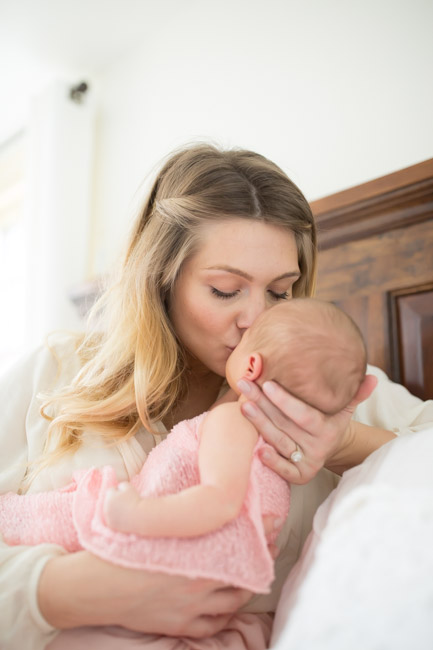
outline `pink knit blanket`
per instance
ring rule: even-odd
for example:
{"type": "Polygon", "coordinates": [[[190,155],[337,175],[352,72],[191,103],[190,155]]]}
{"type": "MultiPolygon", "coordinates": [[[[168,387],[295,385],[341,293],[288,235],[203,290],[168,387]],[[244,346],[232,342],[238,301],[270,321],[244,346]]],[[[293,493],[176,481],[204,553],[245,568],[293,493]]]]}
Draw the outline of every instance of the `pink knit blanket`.
{"type": "MultiPolygon", "coordinates": [[[[107,490],[118,484],[114,471],[109,465],[100,469],[94,468],[74,474],[73,482],[65,488],[56,491],[22,496],[10,493],[0,497],[0,529],[6,543],[32,545],[47,542],[60,544],[68,551],[86,549],[106,560],[126,567],[158,571],[179,575],[214,579],[259,593],[268,593],[274,577],[274,562],[269,552],[261,518],[268,514],[284,519],[289,512],[290,490],[286,482],[260,462],[257,452],[266,443],[260,438],[255,448],[247,493],[239,517],[217,530],[204,535],[186,538],[151,538],[113,531],[104,523],[103,504],[107,490]]],[[[154,497],[178,492],[199,482],[198,459],[199,438],[197,433],[204,414],[175,426],[169,436],[150,453],[140,472],[131,481],[141,495],[154,497]]]]}

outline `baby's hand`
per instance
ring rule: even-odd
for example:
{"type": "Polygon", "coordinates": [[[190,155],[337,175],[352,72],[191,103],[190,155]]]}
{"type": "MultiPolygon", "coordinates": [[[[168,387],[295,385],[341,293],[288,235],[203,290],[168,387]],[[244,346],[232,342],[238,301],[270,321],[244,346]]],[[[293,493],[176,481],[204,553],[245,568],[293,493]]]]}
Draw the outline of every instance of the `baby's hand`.
{"type": "Polygon", "coordinates": [[[138,493],[130,483],[122,482],[116,488],[112,488],[108,490],[104,501],[103,512],[106,523],[110,527],[121,532],[134,532],[134,523],[137,519],[136,512],[137,506],[140,501],[140,497],[138,493]]]}

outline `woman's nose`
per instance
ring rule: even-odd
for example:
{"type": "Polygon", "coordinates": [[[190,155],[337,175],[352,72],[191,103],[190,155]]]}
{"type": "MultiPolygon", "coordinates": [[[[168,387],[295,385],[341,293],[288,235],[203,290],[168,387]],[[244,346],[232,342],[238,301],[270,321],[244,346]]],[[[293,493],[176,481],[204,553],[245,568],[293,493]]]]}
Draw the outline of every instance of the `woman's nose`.
{"type": "Polygon", "coordinates": [[[266,301],[264,297],[262,298],[251,298],[246,302],[238,316],[237,321],[237,325],[240,330],[245,330],[249,328],[253,324],[256,319],[266,308],[266,301]]]}

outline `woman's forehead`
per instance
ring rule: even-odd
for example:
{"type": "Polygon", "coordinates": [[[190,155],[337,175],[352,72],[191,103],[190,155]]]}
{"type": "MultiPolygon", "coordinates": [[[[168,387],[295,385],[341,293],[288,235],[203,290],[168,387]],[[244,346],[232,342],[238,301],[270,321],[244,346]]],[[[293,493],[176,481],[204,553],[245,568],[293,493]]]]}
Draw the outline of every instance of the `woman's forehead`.
{"type": "Polygon", "coordinates": [[[232,219],[204,225],[201,235],[200,242],[195,255],[196,263],[201,267],[224,266],[238,268],[247,272],[249,268],[256,268],[264,264],[268,267],[278,268],[276,275],[298,270],[298,254],[294,234],[288,229],[261,221],[256,221],[249,219],[232,219]]]}

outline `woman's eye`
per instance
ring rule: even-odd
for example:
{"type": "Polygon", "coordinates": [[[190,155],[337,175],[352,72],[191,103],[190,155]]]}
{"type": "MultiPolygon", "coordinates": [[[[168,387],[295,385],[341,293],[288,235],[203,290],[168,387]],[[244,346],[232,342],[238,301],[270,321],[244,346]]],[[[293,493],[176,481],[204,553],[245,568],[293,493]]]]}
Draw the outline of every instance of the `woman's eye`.
{"type": "Polygon", "coordinates": [[[228,299],[233,297],[237,295],[239,292],[238,290],[231,292],[223,292],[215,288],[216,287],[211,287],[211,290],[214,295],[221,299],[228,299]]]}
{"type": "Polygon", "coordinates": [[[273,291],[269,291],[270,294],[273,300],[286,300],[290,298],[291,297],[291,293],[289,290],[281,293],[278,293],[273,291]]]}

